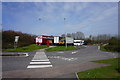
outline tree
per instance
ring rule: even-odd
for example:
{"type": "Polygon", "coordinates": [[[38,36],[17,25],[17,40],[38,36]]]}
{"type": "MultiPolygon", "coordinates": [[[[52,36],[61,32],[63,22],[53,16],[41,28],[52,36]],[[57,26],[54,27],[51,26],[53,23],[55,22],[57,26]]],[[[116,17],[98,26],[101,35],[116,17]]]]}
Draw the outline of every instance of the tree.
{"type": "MultiPolygon", "coordinates": [[[[75,33],[74,33],[70,34],[72,33],[67,33],[67,37],[73,37],[75,39],[85,39],[85,37],[83,33],[81,32],[77,32],[75,33]]],[[[60,35],[63,37],[65,37],[65,34],[60,35]]]]}
{"type": "Polygon", "coordinates": [[[35,41],[35,36],[28,34],[20,32],[17,32],[10,30],[6,31],[3,31],[2,34],[2,48],[6,49],[7,48],[13,48],[14,46],[13,47],[14,44],[15,36],[20,36],[18,43],[18,47],[26,46],[34,43],[35,41]]]}
{"type": "Polygon", "coordinates": [[[90,34],[89,39],[92,40],[92,35],[91,36],[90,34]]]}
{"type": "Polygon", "coordinates": [[[109,40],[109,44],[104,47],[106,50],[111,51],[120,52],[120,42],[119,44],[120,40],[118,38],[114,37],[113,37],[109,40]]]}
{"type": "Polygon", "coordinates": [[[112,37],[109,41],[109,45],[118,45],[118,39],[116,37],[112,37]]]}

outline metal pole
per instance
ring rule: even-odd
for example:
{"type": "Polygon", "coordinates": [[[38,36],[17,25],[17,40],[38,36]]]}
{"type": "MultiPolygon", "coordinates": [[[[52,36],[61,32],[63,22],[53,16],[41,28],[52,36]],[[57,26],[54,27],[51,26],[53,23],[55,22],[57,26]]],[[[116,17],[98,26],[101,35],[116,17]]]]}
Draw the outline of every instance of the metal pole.
{"type": "Polygon", "coordinates": [[[15,46],[15,40],[14,43],[14,49],[16,49],[15,46]]]}
{"type": "Polygon", "coordinates": [[[67,33],[65,34],[66,36],[66,49],[67,47],[67,33]]]}
{"type": "MultiPolygon", "coordinates": [[[[66,49],[67,47],[67,33],[65,31],[65,41],[66,39],[65,43],[66,49]]],[[[64,18],[64,28],[65,26],[65,22],[66,18],[64,18]]]]}
{"type": "Polygon", "coordinates": [[[16,50],[17,46],[17,42],[14,42],[14,47],[16,50]]]}

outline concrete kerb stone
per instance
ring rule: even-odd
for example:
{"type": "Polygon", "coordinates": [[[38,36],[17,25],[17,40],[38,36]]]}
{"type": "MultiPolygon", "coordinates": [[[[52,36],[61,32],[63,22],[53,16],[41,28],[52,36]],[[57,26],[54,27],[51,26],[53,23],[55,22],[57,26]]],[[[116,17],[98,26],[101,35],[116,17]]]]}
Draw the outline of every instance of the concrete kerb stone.
{"type": "Polygon", "coordinates": [[[75,74],[78,80],[80,80],[76,71],[75,74]]]}

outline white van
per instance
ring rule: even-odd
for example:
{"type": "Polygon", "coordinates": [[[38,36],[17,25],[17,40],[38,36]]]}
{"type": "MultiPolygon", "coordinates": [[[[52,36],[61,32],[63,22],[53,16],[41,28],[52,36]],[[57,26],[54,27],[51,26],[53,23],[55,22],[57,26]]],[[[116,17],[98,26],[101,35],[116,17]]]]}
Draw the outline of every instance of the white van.
{"type": "Polygon", "coordinates": [[[74,40],[74,44],[75,46],[79,46],[84,44],[84,40],[74,40]]]}

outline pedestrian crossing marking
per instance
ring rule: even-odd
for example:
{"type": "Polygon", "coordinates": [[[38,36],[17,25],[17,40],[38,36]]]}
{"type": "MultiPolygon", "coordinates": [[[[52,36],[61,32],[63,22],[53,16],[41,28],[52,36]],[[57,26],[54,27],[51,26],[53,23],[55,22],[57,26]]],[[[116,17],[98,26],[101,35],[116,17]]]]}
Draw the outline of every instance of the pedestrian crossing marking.
{"type": "Polygon", "coordinates": [[[34,61],[49,61],[49,59],[45,59],[47,60],[31,60],[34,61]]]}
{"type": "Polygon", "coordinates": [[[52,67],[52,65],[31,65],[26,68],[43,68],[48,67],[52,67]]]}
{"type": "Polygon", "coordinates": [[[36,53],[31,61],[27,67],[28,68],[41,68],[52,67],[52,65],[48,58],[47,57],[45,53],[46,52],[36,52],[36,53]]]}
{"type": "Polygon", "coordinates": [[[50,64],[50,62],[30,62],[30,64],[50,64]]]}

